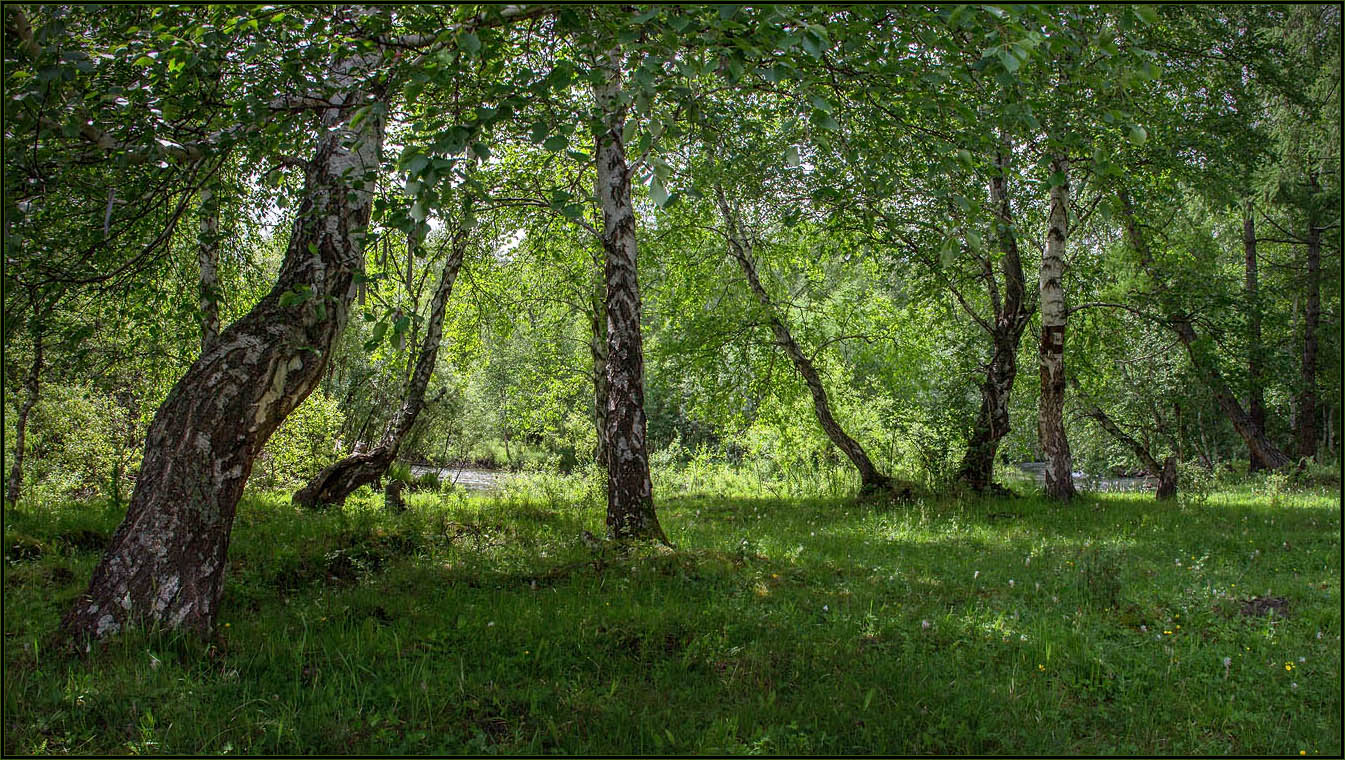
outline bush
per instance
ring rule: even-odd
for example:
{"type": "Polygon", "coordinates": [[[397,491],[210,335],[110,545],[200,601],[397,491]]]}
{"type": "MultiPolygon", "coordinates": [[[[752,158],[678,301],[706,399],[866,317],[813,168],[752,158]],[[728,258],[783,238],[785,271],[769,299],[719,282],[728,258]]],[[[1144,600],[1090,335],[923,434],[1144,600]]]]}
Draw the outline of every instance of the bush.
{"type": "Polygon", "coordinates": [[[344,416],[336,399],[329,397],[320,390],[315,390],[277,429],[259,455],[254,465],[252,483],[259,489],[295,488],[302,485],[337,458],[336,436],[344,421],[344,416]]]}

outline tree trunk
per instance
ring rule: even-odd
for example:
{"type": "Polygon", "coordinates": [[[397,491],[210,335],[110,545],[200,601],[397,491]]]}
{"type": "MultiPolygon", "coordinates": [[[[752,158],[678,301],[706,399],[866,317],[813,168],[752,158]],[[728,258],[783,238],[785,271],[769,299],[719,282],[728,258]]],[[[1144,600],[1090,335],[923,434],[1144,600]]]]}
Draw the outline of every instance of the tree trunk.
{"type": "Polygon", "coordinates": [[[1003,301],[1000,301],[992,270],[986,270],[987,285],[995,311],[991,334],[992,354],[981,388],[981,405],[973,432],[956,478],[976,492],[1008,492],[993,482],[994,461],[1001,440],[1010,430],[1009,404],[1017,370],[1017,353],[1022,334],[1034,309],[1027,303],[1025,281],[1013,226],[1013,215],[1007,191],[1007,165],[1012,152],[1007,144],[996,156],[997,171],[990,183],[991,205],[996,215],[995,226],[1002,255],[999,262],[1003,283],[1003,301]]]}
{"type": "Polygon", "coordinates": [[[362,485],[374,483],[380,479],[395,459],[401,444],[425,404],[425,394],[434,370],[442,336],[442,326],[447,302],[467,248],[467,232],[460,230],[454,234],[451,251],[446,261],[432,299],[426,330],[413,371],[408,380],[403,403],[386,427],[380,443],[370,451],[346,457],[326,467],[291,497],[294,503],[310,508],[327,505],[342,505],[351,493],[362,485]]]}
{"type": "Polygon", "coordinates": [[[1307,260],[1307,278],[1304,314],[1304,337],[1301,367],[1300,391],[1297,401],[1296,453],[1300,460],[1315,457],[1318,448],[1316,382],[1318,358],[1318,328],[1320,317],[1320,250],[1321,228],[1310,220],[1306,250],[1307,260]]]}
{"type": "MultiPolygon", "coordinates": [[[[39,399],[40,381],[44,355],[43,348],[44,326],[39,323],[40,315],[35,312],[33,327],[33,360],[26,385],[27,395],[17,414],[14,444],[14,455],[6,491],[6,498],[10,504],[16,504],[20,495],[23,476],[23,464],[25,452],[26,425],[31,412],[39,399]]],[[[36,303],[33,310],[37,311],[36,303]]]]}
{"type": "Polygon", "coordinates": [[[364,268],[363,246],[371,208],[373,176],[379,165],[384,130],[382,117],[372,112],[355,128],[349,122],[356,111],[340,104],[369,102],[355,79],[381,60],[379,52],[336,62],[330,78],[339,90],[331,97],[335,105],[321,114],[323,132],[305,177],[305,190],[276,285],[248,314],[230,325],[174,386],[149,427],[141,469],[125,518],[95,570],[87,590],[63,618],[62,631],[72,639],[103,638],[137,622],[209,633],[215,624],[232,521],[254,459],[278,425],[316,386],[328,365],[330,348],[345,326],[357,276],[364,268]]]}
{"type": "MultiPolygon", "coordinates": [[[[1248,315],[1248,352],[1247,356],[1248,376],[1248,413],[1251,424],[1264,434],[1266,420],[1260,362],[1262,331],[1261,309],[1258,280],[1258,258],[1252,205],[1249,201],[1246,205],[1243,225],[1245,264],[1245,292],[1248,315]]],[[[1266,465],[1249,446],[1249,471],[1253,472],[1265,469],[1266,465]]]]}
{"type": "Polygon", "coordinates": [[[219,202],[213,188],[207,187],[201,191],[200,232],[197,251],[199,268],[199,298],[202,326],[201,354],[206,353],[218,338],[220,327],[219,307],[220,289],[218,277],[219,217],[219,202]]]}
{"type": "Polygon", "coordinates": [[[641,324],[641,300],[638,282],[635,220],[631,199],[630,174],[621,137],[625,120],[625,108],[621,103],[622,78],[620,49],[612,49],[600,65],[604,80],[594,86],[595,99],[602,113],[602,132],[597,136],[595,150],[596,175],[595,192],[602,211],[606,290],[608,381],[607,429],[609,446],[607,530],[612,539],[651,538],[667,541],[655,512],[647,448],[643,384],[643,358],[641,324]]]}
{"type": "Polygon", "coordinates": [[[875,492],[890,487],[891,479],[878,470],[860,444],[845,432],[833,415],[826,391],[813,363],[804,353],[777,313],[768,294],[762,285],[751,257],[751,244],[738,224],[721,186],[715,185],[716,199],[726,224],[731,253],[742,269],[751,291],[766,314],[776,343],[788,356],[810,391],[817,420],[830,441],[847,456],[859,472],[861,479],[861,491],[875,492]]]}
{"type": "MultiPolygon", "coordinates": [[[[1147,472],[1159,482],[1155,498],[1162,500],[1174,497],[1176,493],[1175,468],[1175,457],[1169,457],[1164,464],[1160,465],[1146,446],[1120,428],[1095,402],[1086,401],[1085,415],[1096,421],[1104,430],[1121,443],[1131,449],[1147,472]]],[[[1077,392],[1077,381],[1074,385],[1077,392]]]]}
{"type": "Polygon", "coordinates": [[[1051,164],[1053,174],[1059,173],[1065,179],[1050,189],[1050,207],[1047,238],[1040,269],[1040,283],[1041,333],[1039,359],[1041,388],[1038,419],[1039,441],[1046,458],[1045,485],[1047,496],[1066,501],[1076,494],[1072,478],[1072,460],[1063,420],[1065,386],[1064,348],[1067,314],[1061,280],[1064,268],[1064,257],[1068,228],[1068,212],[1069,192],[1067,159],[1058,155],[1051,164]]]}
{"type": "Polygon", "coordinates": [[[592,361],[594,400],[594,420],[596,435],[594,461],[604,470],[609,467],[610,447],[607,435],[609,392],[608,388],[607,331],[606,299],[605,286],[602,277],[598,275],[595,279],[591,301],[589,349],[592,361]]]}
{"type": "MultiPolygon", "coordinates": [[[[1266,468],[1277,469],[1291,463],[1289,457],[1268,439],[1263,428],[1255,425],[1250,415],[1245,412],[1223,378],[1217,360],[1206,341],[1200,340],[1188,316],[1179,312],[1172,303],[1164,303],[1163,307],[1166,326],[1174,331],[1186,349],[1193,365],[1225,415],[1248,447],[1252,456],[1260,460],[1266,468]]],[[[1155,271],[1151,253],[1140,230],[1129,194],[1123,187],[1118,194],[1125,219],[1126,234],[1132,247],[1140,257],[1142,266],[1155,281],[1159,280],[1155,271]]]]}

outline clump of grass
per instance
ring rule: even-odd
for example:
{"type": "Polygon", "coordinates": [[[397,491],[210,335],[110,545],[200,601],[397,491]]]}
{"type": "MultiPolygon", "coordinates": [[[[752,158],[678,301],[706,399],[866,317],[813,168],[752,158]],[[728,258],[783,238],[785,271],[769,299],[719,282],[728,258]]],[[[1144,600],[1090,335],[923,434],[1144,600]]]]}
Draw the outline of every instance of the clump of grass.
{"type": "Polygon", "coordinates": [[[6,546],[40,544],[44,551],[6,559],[4,753],[642,754],[659,753],[1340,754],[1340,503],[1334,493],[1291,488],[1278,503],[1249,487],[1214,493],[1201,510],[1175,510],[1138,493],[1088,496],[1065,508],[1038,498],[931,500],[876,509],[845,499],[659,491],[660,519],[678,549],[584,541],[582,533],[603,534],[603,508],[583,482],[530,489],[527,477],[499,495],[414,493],[405,512],[386,512],[372,491],[324,513],[295,509],[285,494],[252,496],[239,505],[219,633],[207,642],[168,633],[130,632],[85,660],[46,650],[45,639],[88,577],[100,549],[65,539],[81,529],[109,536],[120,515],[98,503],[5,511],[6,546]],[[1243,615],[1250,599],[1275,599],[1277,614],[1243,615]]]}

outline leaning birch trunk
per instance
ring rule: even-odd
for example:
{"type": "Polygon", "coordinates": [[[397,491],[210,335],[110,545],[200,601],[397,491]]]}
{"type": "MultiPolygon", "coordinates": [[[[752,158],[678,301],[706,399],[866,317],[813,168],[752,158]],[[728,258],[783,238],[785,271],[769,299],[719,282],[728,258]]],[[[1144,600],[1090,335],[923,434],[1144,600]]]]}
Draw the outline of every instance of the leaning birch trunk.
{"type": "Polygon", "coordinates": [[[304,194],[275,287],[245,316],[231,324],[173,387],[148,430],[141,469],[125,518],[95,570],[87,590],[67,612],[60,627],[75,642],[104,637],[136,624],[183,628],[207,635],[215,626],[233,517],[256,456],[279,424],[316,386],[327,367],[331,346],[346,324],[357,275],[363,272],[365,235],[371,212],[372,178],[379,165],[384,133],[383,119],[372,113],[356,127],[349,122],[356,110],[342,105],[368,102],[382,93],[361,91],[357,79],[382,58],[377,52],[335,62],[330,78],[336,88],[332,107],[321,114],[322,133],[313,158],[306,167],[304,194]]]}
{"type": "MultiPolygon", "coordinates": [[[[1166,500],[1176,496],[1177,488],[1175,456],[1169,456],[1161,466],[1146,446],[1122,430],[1119,425],[1106,414],[1098,404],[1090,400],[1085,402],[1085,415],[1097,422],[1100,427],[1118,441],[1129,448],[1141,462],[1145,469],[1157,482],[1157,486],[1155,495],[1157,500],[1166,500]]],[[[1078,382],[1073,382],[1076,392],[1078,389],[1078,382]]]]}
{"type": "Polygon", "coordinates": [[[1301,461],[1316,456],[1318,439],[1317,424],[1318,409],[1317,399],[1318,329],[1320,318],[1320,260],[1321,229],[1310,219],[1306,249],[1307,261],[1307,289],[1304,311],[1304,337],[1300,376],[1300,387],[1296,407],[1296,454],[1301,461]]]}
{"type": "Polygon", "coordinates": [[[751,257],[750,245],[738,224],[722,188],[716,184],[715,191],[719,207],[727,228],[730,251],[744,273],[750,289],[766,314],[777,345],[786,353],[805,382],[812,396],[815,413],[820,426],[834,445],[849,458],[861,475],[861,492],[879,492],[891,486],[891,479],[877,469],[861,445],[844,430],[834,417],[826,390],[813,363],[804,353],[776,312],[768,294],[762,285],[751,257]]]}
{"type": "Polygon", "coordinates": [[[1013,226],[1013,216],[1007,190],[1007,169],[1013,146],[1005,145],[996,156],[997,173],[991,178],[990,197],[1001,254],[999,264],[1004,283],[1003,301],[998,298],[991,270],[987,267],[987,286],[996,309],[991,333],[992,353],[981,388],[981,405],[977,420],[956,478],[974,491],[1007,494],[1007,490],[993,482],[994,461],[1000,442],[1010,429],[1009,403],[1016,375],[1018,347],[1033,310],[1026,297],[1026,285],[1013,226]]]}
{"type": "Polygon", "coordinates": [[[1047,240],[1040,267],[1041,334],[1039,352],[1039,362],[1041,386],[1038,422],[1039,442],[1046,458],[1045,487],[1048,497],[1067,501],[1075,495],[1070,448],[1063,422],[1063,410],[1065,390],[1064,348],[1067,314],[1061,280],[1063,275],[1065,246],[1068,232],[1069,168],[1067,159],[1058,155],[1052,162],[1052,174],[1061,174],[1061,182],[1051,188],[1047,240]]]}
{"type": "Polygon", "coordinates": [[[6,498],[10,504],[17,504],[21,491],[27,422],[33,408],[39,400],[40,380],[44,356],[43,347],[43,330],[39,322],[39,315],[35,313],[33,333],[33,359],[26,385],[27,395],[17,414],[14,442],[14,455],[6,491],[6,498]]]}
{"type": "Polygon", "coordinates": [[[602,130],[596,139],[595,153],[596,173],[595,193],[602,211],[606,285],[608,402],[607,406],[608,456],[608,504],[606,522],[609,535],[614,539],[652,538],[667,542],[655,512],[647,448],[644,404],[640,290],[638,284],[635,220],[631,198],[630,176],[622,138],[626,110],[620,101],[622,86],[620,49],[612,49],[600,64],[603,80],[594,86],[594,96],[602,115],[602,130]]]}
{"type": "Polygon", "coordinates": [[[387,426],[379,444],[369,451],[351,455],[326,467],[291,497],[294,503],[306,507],[343,504],[349,495],[362,485],[371,484],[381,478],[395,459],[401,444],[425,404],[425,394],[434,370],[442,336],[443,321],[447,302],[467,248],[467,231],[460,230],[455,233],[449,257],[446,261],[431,302],[430,313],[426,322],[426,330],[413,371],[408,381],[402,405],[387,426]]]}
{"type": "MultiPolygon", "coordinates": [[[[1248,316],[1247,353],[1248,385],[1248,415],[1253,426],[1259,431],[1264,431],[1266,418],[1265,413],[1260,362],[1262,331],[1258,277],[1258,256],[1252,205],[1249,200],[1245,206],[1243,232],[1245,267],[1245,282],[1244,291],[1248,316]]],[[[1266,465],[1249,446],[1249,472],[1265,469],[1266,465]]]]}
{"type": "Polygon", "coordinates": [[[199,304],[201,313],[202,329],[201,352],[206,353],[218,338],[220,327],[219,305],[220,291],[218,275],[219,221],[219,200],[213,188],[208,187],[201,192],[200,231],[197,250],[199,270],[199,304]]]}
{"type": "MultiPolygon", "coordinates": [[[[1217,357],[1211,349],[1209,341],[1201,340],[1188,316],[1170,304],[1163,304],[1165,323],[1177,336],[1186,349],[1192,364],[1222,411],[1249,449],[1252,456],[1260,460],[1268,469],[1278,469],[1291,463],[1290,457],[1269,440],[1264,431],[1242,407],[1222,376],[1217,357]]],[[[1122,209],[1128,242],[1138,255],[1142,266],[1154,280],[1158,279],[1151,253],[1139,226],[1132,200],[1123,187],[1118,194],[1122,209]]]]}

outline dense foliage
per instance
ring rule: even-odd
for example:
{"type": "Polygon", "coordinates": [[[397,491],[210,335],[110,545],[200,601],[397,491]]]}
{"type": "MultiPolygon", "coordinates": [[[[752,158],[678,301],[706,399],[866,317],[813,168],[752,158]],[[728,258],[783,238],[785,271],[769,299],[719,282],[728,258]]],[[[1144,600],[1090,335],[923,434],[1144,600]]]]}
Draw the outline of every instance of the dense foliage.
{"type": "MultiPolygon", "coordinates": [[[[951,509],[1028,490],[1019,464],[1039,463],[1048,500],[1065,503],[1104,476],[1134,476],[1188,510],[1218,487],[1313,488],[1341,467],[1341,8],[1337,5],[346,5],[6,5],[4,12],[3,386],[6,525],[83,503],[106,503],[122,526],[104,537],[85,595],[69,595],[60,640],[83,646],[144,622],[212,635],[240,592],[229,547],[232,525],[275,502],[342,515],[378,500],[391,511],[455,488],[447,474],[465,467],[531,473],[545,500],[595,514],[606,508],[606,538],[673,542],[696,534],[659,520],[661,497],[743,490],[761,497],[824,496],[857,510],[927,502],[951,509]]],[[[810,747],[720,728],[757,749],[849,751],[833,725],[810,747]]],[[[623,750],[745,748],[735,743],[663,744],[642,733],[623,750]]],[[[606,749],[518,736],[509,749],[606,749]]],[[[1190,751],[1257,751],[1280,743],[1191,744],[1190,751]]],[[[956,746],[917,741],[911,749],[998,748],[973,736],[956,746]]],[[[344,518],[303,513],[314,529],[344,518]]]]}

